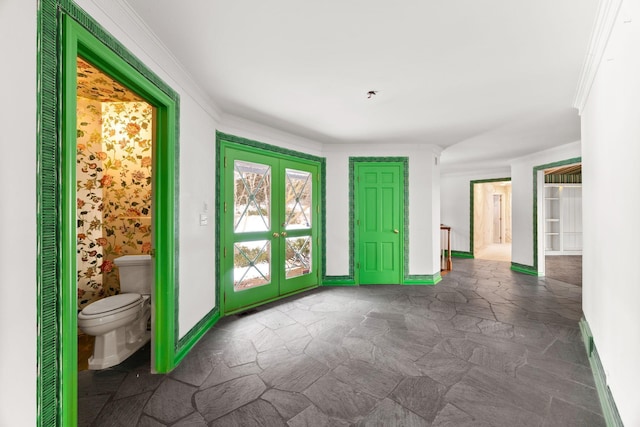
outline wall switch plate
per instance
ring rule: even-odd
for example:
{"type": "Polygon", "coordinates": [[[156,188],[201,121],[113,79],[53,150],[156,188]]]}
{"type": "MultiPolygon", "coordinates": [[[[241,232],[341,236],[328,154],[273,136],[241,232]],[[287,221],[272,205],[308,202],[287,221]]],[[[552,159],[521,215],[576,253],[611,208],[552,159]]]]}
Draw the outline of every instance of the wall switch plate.
{"type": "Polygon", "coordinates": [[[208,216],[205,214],[200,214],[200,224],[201,226],[205,226],[208,225],[208,216]]]}

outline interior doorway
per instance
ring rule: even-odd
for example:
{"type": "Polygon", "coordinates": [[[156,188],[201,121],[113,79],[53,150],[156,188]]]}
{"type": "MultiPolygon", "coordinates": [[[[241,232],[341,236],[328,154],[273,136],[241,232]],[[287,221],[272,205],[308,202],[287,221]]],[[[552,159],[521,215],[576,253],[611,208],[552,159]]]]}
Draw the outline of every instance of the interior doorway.
{"type": "Polygon", "coordinates": [[[569,163],[543,169],[541,173],[543,181],[543,201],[542,218],[544,254],[540,261],[542,265],[539,267],[546,277],[581,286],[582,282],[582,194],[581,163],[569,163]]]}
{"type": "Polygon", "coordinates": [[[497,180],[472,181],[472,247],[474,258],[489,260],[511,262],[511,220],[512,216],[511,209],[511,201],[512,193],[510,180],[505,179],[497,180]]]}
{"type": "Polygon", "coordinates": [[[503,194],[493,194],[493,239],[492,243],[497,244],[503,244],[503,226],[504,228],[503,219],[503,194]]]}
{"type": "MultiPolygon", "coordinates": [[[[177,266],[176,184],[177,176],[177,123],[179,104],[179,95],[137,61],[133,60],[125,49],[118,49],[118,53],[107,45],[116,46],[118,42],[99,32],[100,39],[52,3],[42,7],[43,20],[56,24],[56,31],[47,31],[42,40],[49,48],[39,51],[43,56],[41,78],[42,88],[38,91],[42,117],[39,138],[40,149],[43,154],[38,160],[39,180],[39,239],[38,264],[41,268],[38,284],[38,321],[39,335],[38,358],[38,400],[43,425],[76,425],[78,416],[78,263],[80,243],[78,216],[78,138],[83,125],[78,119],[78,59],[81,58],[129,89],[152,107],[153,157],[149,156],[153,170],[163,172],[153,174],[153,187],[155,267],[155,285],[151,298],[151,367],[156,372],[169,372],[175,365],[178,348],[176,336],[177,266]]],[[[97,160],[104,154],[86,153],[86,174],[99,168],[97,160]]],[[[101,183],[97,176],[90,179],[94,189],[101,183]]],[[[86,17],[89,28],[100,28],[86,17]]],[[[133,131],[134,126],[125,126],[124,132],[133,131]]],[[[101,262],[103,271],[110,264],[101,262]]],[[[113,94],[119,91],[112,87],[113,94]]]]}
{"type": "MultiPolygon", "coordinates": [[[[78,311],[97,301],[121,292],[116,258],[126,255],[151,254],[153,245],[153,158],[155,118],[155,109],[142,98],[79,56],[77,62],[76,137],[76,166],[77,278],[78,311]]],[[[78,330],[78,370],[89,369],[89,359],[93,351],[95,337],[78,330]]]]}

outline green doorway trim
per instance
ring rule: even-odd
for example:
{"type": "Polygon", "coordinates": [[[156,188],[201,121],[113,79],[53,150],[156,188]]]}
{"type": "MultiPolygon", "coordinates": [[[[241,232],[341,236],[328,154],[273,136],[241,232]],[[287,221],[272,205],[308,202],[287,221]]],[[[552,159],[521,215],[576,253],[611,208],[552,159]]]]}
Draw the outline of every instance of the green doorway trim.
{"type": "Polygon", "coordinates": [[[581,157],[573,158],[541,165],[533,167],[533,259],[534,261],[533,266],[529,266],[520,264],[512,263],[512,270],[536,276],[540,276],[539,270],[538,247],[538,195],[538,172],[555,167],[568,165],[582,162],[581,157]]]}
{"type": "MultiPolygon", "coordinates": [[[[320,272],[319,285],[322,285],[326,272],[326,252],[325,248],[326,238],[326,159],[309,154],[225,133],[216,130],[216,198],[215,202],[216,210],[215,222],[216,248],[216,258],[215,262],[217,267],[216,282],[216,293],[219,302],[224,300],[224,294],[222,274],[226,274],[221,267],[222,263],[221,254],[223,250],[221,214],[224,209],[224,187],[223,182],[224,160],[223,152],[226,147],[230,147],[267,155],[276,155],[281,158],[297,161],[305,161],[317,165],[319,172],[319,209],[320,221],[319,226],[320,272]]],[[[224,312],[224,303],[220,303],[219,317],[229,314],[224,312]]],[[[259,306],[269,301],[264,301],[254,305],[259,306]]],[[[248,306],[241,309],[248,309],[254,306],[248,306]]],[[[274,300],[282,298],[277,296],[274,300]]],[[[298,293],[294,292],[288,295],[298,293]]],[[[298,292],[305,292],[304,290],[298,292]]]]}
{"type": "Polygon", "coordinates": [[[410,285],[433,285],[439,283],[442,279],[440,272],[432,275],[412,275],[408,274],[409,268],[409,159],[406,157],[349,157],[349,274],[344,276],[330,276],[326,278],[325,285],[351,286],[358,286],[359,284],[355,275],[355,226],[354,222],[355,214],[355,164],[361,162],[375,163],[378,162],[398,162],[402,163],[403,171],[402,175],[404,190],[404,207],[403,234],[404,238],[403,253],[404,260],[403,267],[403,279],[401,284],[410,285]]]}
{"type": "Polygon", "coordinates": [[[126,85],[151,103],[156,109],[156,133],[158,147],[156,151],[154,185],[156,189],[156,213],[153,225],[156,230],[156,285],[154,301],[156,311],[154,328],[155,338],[154,358],[157,372],[167,372],[175,366],[178,347],[177,338],[178,247],[177,183],[178,171],[179,95],[73,2],[69,0],[40,0],[38,10],[37,97],[37,209],[38,250],[37,259],[37,323],[38,327],[37,360],[37,426],[75,426],[77,421],[77,305],[75,259],[76,254],[75,217],[75,181],[70,182],[75,173],[75,62],[78,54],[126,85]]]}
{"type": "Polygon", "coordinates": [[[462,258],[475,258],[474,253],[474,211],[475,207],[474,186],[476,184],[482,184],[487,183],[511,181],[511,177],[507,177],[503,178],[494,178],[490,179],[474,180],[470,181],[470,227],[469,248],[469,252],[457,251],[452,251],[452,256],[462,258]]]}

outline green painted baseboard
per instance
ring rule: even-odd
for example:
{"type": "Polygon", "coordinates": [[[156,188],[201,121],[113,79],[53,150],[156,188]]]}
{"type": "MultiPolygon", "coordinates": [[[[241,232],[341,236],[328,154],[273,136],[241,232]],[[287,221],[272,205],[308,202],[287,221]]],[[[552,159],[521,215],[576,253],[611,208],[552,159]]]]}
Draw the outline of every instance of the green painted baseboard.
{"type": "Polygon", "coordinates": [[[454,258],[463,258],[472,259],[474,258],[474,254],[470,252],[460,251],[452,250],[451,252],[451,256],[454,258]]]}
{"type": "Polygon", "coordinates": [[[321,286],[357,286],[353,277],[349,276],[325,276],[322,281],[321,286]]]}
{"type": "Polygon", "coordinates": [[[200,339],[209,329],[215,325],[220,318],[220,311],[216,308],[210,312],[202,319],[183,337],[179,340],[176,351],[176,355],[173,366],[176,368],[181,361],[191,350],[200,339]]]}
{"type": "Polygon", "coordinates": [[[516,263],[512,262],[511,265],[511,270],[514,271],[534,276],[540,276],[539,272],[534,267],[516,263]]]}
{"type": "Polygon", "coordinates": [[[402,284],[405,285],[434,285],[438,283],[443,280],[440,274],[441,273],[437,273],[433,275],[410,275],[405,278],[402,284]]]}
{"type": "Polygon", "coordinates": [[[611,392],[607,384],[606,376],[594,342],[590,328],[585,318],[582,318],[579,325],[593,374],[596,387],[601,405],[603,416],[608,427],[624,427],[621,419],[611,392]]]}
{"type": "MultiPolygon", "coordinates": [[[[437,273],[433,275],[410,275],[404,278],[401,284],[404,285],[434,285],[438,283],[442,280],[440,273],[437,273]]],[[[323,280],[321,286],[359,286],[353,277],[345,276],[326,276],[323,280]]]]}

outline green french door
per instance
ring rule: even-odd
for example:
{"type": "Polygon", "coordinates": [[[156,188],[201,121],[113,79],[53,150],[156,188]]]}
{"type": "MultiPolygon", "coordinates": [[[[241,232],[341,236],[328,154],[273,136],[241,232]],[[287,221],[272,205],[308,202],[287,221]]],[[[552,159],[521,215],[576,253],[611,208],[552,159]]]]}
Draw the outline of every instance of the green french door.
{"type": "Polygon", "coordinates": [[[224,308],[227,313],[250,307],[318,284],[317,208],[318,204],[317,178],[318,170],[317,165],[260,153],[226,147],[224,151],[223,262],[223,278],[224,308]]]}
{"type": "Polygon", "coordinates": [[[403,164],[399,162],[364,162],[355,164],[356,184],[356,242],[358,265],[358,280],[360,284],[400,284],[402,277],[403,229],[404,229],[403,164]]]}

